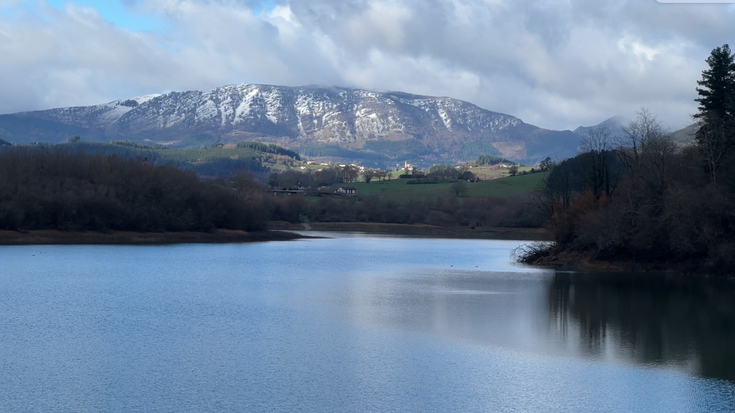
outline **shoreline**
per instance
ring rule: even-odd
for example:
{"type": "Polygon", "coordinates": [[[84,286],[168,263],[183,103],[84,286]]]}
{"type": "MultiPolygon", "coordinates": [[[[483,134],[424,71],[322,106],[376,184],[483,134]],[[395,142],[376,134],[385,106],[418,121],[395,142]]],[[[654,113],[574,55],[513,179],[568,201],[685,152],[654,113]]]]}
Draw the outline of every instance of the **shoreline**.
{"type": "Polygon", "coordinates": [[[87,231],[83,232],[51,230],[37,230],[20,232],[5,230],[0,230],[0,246],[23,245],[153,245],[199,243],[237,243],[275,241],[287,241],[308,238],[308,236],[284,231],[262,231],[250,232],[235,230],[220,229],[210,233],[189,231],[183,232],[152,232],[148,233],[127,231],[113,231],[108,233],[87,231]]]}
{"type": "Polygon", "coordinates": [[[648,262],[642,263],[629,260],[600,260],[592,258],[589,254],[578,252],[552,252],[548,251],[534,257],[528,261],[519,261],[534,267],[566,272],[584,272],[617,273],[666,274],[676,276],[699,278],[717,278],[735,281],[735,274],[726,274],[708,271],[695,263],[689,262],[668,263],[664,262],[648,262]]]}
{"type": "Polygon", "coordinates": [[[473,230],[467,227],[445,227],[422,224],[398,224],[351,222],[317,222],[305,223],[273,222],[269,225],[270,229],[289,231],[298,231],[303,234],[312,231],[341,232],[359,232],[384,235],[398,235],[419,237],[440,238],[481,239],[535,241],[546,241],[552,238],[546,229],[539,228],[480,227],[473,230]]]}
{"type": "Polygon", "coordinates": [[[605,261],[596,260],[580,253],[572,253],[563,252],[559,253],[545,254],[539,257],[523,262],[534,267],[551,269],[559,271],[606,272],[631,272],[668,271],[664,269],[645,268],[640,264],[631,262],[605,261]]]}
{"type": "Polygon", "coordinates": [[[0,230],[0,246],[26,245],[155,245],[193,243],[231,243],[283,241],[312,238],[320,238],[320,236],[310,236],[308,232],[357,232],[371,234],[434,238],[510,240],[529,241],[543,241],[551,238],[546,230],[541,228],[515,228],[495,227],[470,229],[466,227],[444,227],[421,224],[413,225],[406,224],[356,223],[347,222],[325,223],[320,222],[296,224],[285,222],[271,222],[266,231],[249,232],[236,230],[219,229],[212,232],[185,231],[181,232],[147,232],[117,231],[103,232],[81,231],[40,230],[22,231],[0,230]]]}
{"type": "MultiPolygon", "coordinates": [[[[147,233],[127,231],[97,232],[85,232],[50,230],[16,231],[0,230],[0,246],[47,245],[162,245],[204,243],[240,243],[282,241],[316,238],[324,238],[318,234],[309,235],[309,232],[355,232],[380,235],[390,235],[423,238],[480,239],[490,240],[547,241],[551,235],[543,228],[478,228],[474,230],[464,227],[442,227],[426,225],[339,222],[335,223],[305,223],[271,222],[268,230],[251,232],[222,229],[211,232],[153,232],[147,233]]],[[[669,264],[665,263],[640,263],[622,260],[598,260],[579,252],[559,252],[545,251],[528,260],[517,261],[534,267],[566,272],[647,273],[662,273],[675,274],[687,277],[711,277],[735,280],[735,276],[709,273],[686,263],[669,264]]]]}

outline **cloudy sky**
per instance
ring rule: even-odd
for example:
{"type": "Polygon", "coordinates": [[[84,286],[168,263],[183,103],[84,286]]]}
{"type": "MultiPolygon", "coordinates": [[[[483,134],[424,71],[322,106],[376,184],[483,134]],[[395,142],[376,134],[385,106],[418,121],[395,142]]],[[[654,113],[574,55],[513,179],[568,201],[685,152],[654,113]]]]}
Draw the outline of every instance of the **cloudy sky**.
{"type": "Polygon", "coordinates": [[[205,90],[228,84],[259,83],[295,86],[313,84],[346,86],[382,91],[395,90],[467,100],[489,110],[511,114],[540,127],[563,129],[595,124],[613,115],[632,116],[638,108],[647,107],[672,129],[683,127],[695,111],[696,83],[706,65],[704,61],[713,48],[735,40],[735,6],[728,4],[662,4],[652,0],[129,0],[0,0],[0,113],[102,103],[116,99],[175,90],[205,90]]]}

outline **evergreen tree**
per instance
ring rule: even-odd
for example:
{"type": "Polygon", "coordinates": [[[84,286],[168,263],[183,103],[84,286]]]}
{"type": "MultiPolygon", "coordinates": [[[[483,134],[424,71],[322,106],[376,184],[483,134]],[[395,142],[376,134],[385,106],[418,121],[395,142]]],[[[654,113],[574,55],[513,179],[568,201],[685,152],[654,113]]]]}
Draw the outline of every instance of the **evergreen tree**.
{"type": "Polygon", "coordinates": [[[731,154],[735,148],[735,58],[731,52],[729,45],[715,48],[707,59],[708,69],[702,72],[702,79],[697,82],[700,87],[696,88],[700,98],[695,99],[699,104],[699,112],[694,116],[699,120],[700,126],[695,138],[706,161],[708,172],[715,183],[716,183],[718,171],[731,160],[731,154]]]}
{"type": "Polygon", "coordinates": [[[701,119],[706,122],[709,118],[715,118],[720,121],[724,121],[733,116],[733,101],[735,89],[735,61],[728,44],[726,44],[721,47],[716,47],[706,61],[710,68],[702,72],[702,79],[697,82],[699,86],[696,89],[700,97],[694,101],[699,102],[699,113],[694,116],[701,119]]]}

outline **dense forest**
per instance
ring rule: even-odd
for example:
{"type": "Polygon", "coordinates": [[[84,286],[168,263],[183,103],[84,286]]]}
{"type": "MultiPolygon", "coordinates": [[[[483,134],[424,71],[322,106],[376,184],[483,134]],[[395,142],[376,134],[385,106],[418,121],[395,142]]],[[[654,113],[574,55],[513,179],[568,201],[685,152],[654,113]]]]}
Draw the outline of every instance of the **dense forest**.
{"type": "Polygon", "coordinates": [[[282,155],[297,160],[301,160],[300,156],[297,153],[274,144],[265,143],[257,142],[241,142],[236,145],[237,148],[244,148],[253,149],[260,152],[264,153],[268,153],[282,155]]]}
{"type": "Polygon", "coordinates": [[[606,129],[591,130],[582,142],[581,154],[556,166],[536,195],[535,203],[546,215],[556,243],[550,248],[531,248],[526,258],[531,261],[556,257],[563,253],[578,253],[602,260],[623,260],[632,262],[658,264],[669,267],[673,264],[685,270],[705,270],[711,272],[731,272],[735,265],[735,63],[728,44],[713,50],[697,87],[699,111],[695,117],[698,128],[690,145],[680,147],[651,113],[642,108],[635,120],[625,127],[626,137],[616,141],[606,129]]]}
{"type": "Polygon", "coordinates": [[[272,220],[295,222],[306,220],[317,222],[362,222],[408,224],[424,224],[442,226],[461,226],[473,229],[481,227],[511,227],[538,228],[543,226],[544,218],[537,208],[532,206],[525,195],[509,199],[496,197],[478,198],[463,198],[456,196],[437,196],[429,199],[418,197],[402,199],[380,195],[366,195],[357,197],[320,196],[314,202],[303,197],[291,197],[269,198],[267,209],[272,220]]]}
{"type": "Polygon", "coordinates": [[[512,164],[516,163],[505,158],[499,156],[485,155],[481,155],[476,158],[475,163],[477,165],[485,165],[512,164]]]}
{"type": "Polygon", "coordinates": [[[153,166],[144,161],[123,158],[116,155],[91,155],[55,147],[13,147],[0,151],[0,229],[19,230],[45,229],[107,231],[118,230],[141,231],[209,231],[219,228],[246,230],[265,230],[267,217],[263,210],[257,185],[245,175],[229,180],[201,181],[194,172],[181,170],[167,165],[153,166]]]}

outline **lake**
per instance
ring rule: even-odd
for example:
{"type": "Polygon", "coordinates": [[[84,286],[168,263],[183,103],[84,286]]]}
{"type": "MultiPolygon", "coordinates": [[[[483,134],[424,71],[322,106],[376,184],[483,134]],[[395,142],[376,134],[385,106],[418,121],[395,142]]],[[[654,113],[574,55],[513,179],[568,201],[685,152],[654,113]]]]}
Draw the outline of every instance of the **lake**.
{"type": "Polygon", "coordinates": [[[149,246],[0,246],[0,411],[17,412],[514,412],[545,411],[576,412],[735,412],[735,288],[728,282],[649,275],[558,273],[511,264],[510,253],[520,242],[382,237],[354,234],[328,234],[336,238],[264,243],[149,246]]]}

